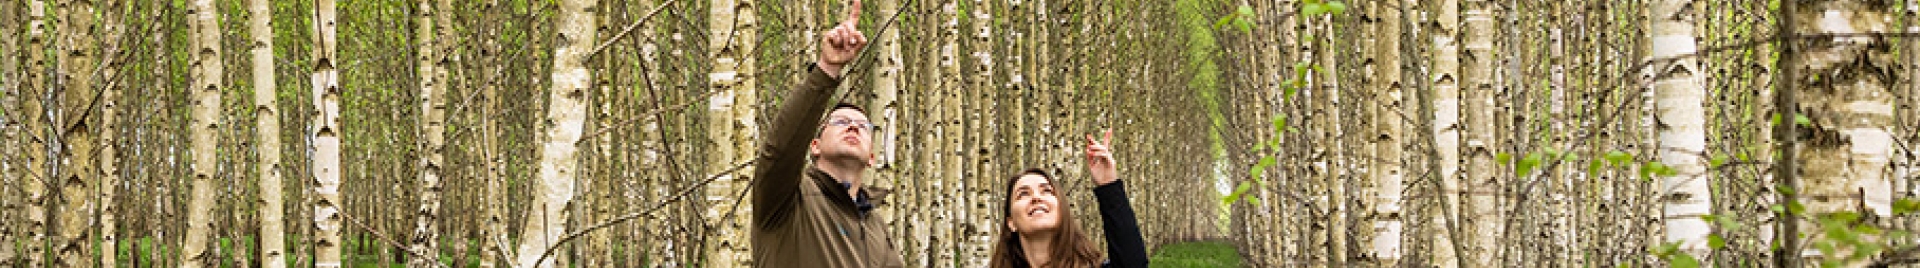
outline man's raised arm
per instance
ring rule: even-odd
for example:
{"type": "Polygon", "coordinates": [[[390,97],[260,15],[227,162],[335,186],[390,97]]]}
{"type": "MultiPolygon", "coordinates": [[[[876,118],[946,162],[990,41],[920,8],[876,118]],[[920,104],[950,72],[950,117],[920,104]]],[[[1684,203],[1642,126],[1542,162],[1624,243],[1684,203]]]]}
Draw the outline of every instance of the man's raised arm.
{"type": "Polygon", "coordinates": [[[759,181],[753,185],[754,224],[760,229],[785,222],[798,204],[808,147],[821,125],[820,121],[835,90],[841,81],[844,69],[867,43],[866,38],[856,29],[860,10],[860,1],[855,0],[850,3],[847,19],[833,29],[823,33],[819,58],[803,80],[789,91],[768,131],[767,140],[760,146],[753,178],[759,181]]]}

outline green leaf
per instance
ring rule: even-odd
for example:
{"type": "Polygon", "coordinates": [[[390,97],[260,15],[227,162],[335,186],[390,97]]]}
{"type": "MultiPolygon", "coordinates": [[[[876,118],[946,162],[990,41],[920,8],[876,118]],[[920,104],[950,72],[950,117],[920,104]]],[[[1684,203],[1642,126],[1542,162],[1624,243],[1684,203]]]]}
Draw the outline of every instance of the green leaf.
{"type": "Polygon", "coordinates": [[[1859,220],[1862,216],[1858,213],[1849,211],[1840,211],[1826,214],[1826,218],[1831,220],[1836,223],[1851,223],[1859,220]]]}
{"type": "Polygon", "coordinates": [[[1628,162],[1632,160],[1633,156],[1624,152],[1619,151],[1611,151],[1605,154],[1604,158],[1608,161],[1611,166],[1621,166],[1628,162]]]}
{"type": "Polygon", "coordinates": [[[1253,25],[1250,21],[1243,19],[1237,19],[1233,21],[1235,21],[1235,25],[1239,27],[1244,33],[1250,33],[1251,29],[1253,25]]]}
{"type": "Polygon", "coordinates": [[[1495,158],[1497,164],[1502,165],[1509,164],[1512,158],[1511,154],[1502,152],[1503,153],[1496,153],[1495,158]]]}
{"type": "Polygon", "coordinates": [[[1811,127],[1812,123],[1811,119],[1803,114],[1795,114],[1795,118],[1794,121],[1797,125],[1805,127],[1811,127]]]}
{"type": "Polygon", "coordinates": [[[1336,15],[1343,14],[1344,10],[1346,9],[1346,5],[1344,3],[1336,1],[1332,1],[1334,2],[1329,2],[1325,4],[1327,11],[1332,14],[1336,15]]]}
{"type": "Polygon", "coordinates": [[[1774,114],[1770,117],[1769,121],[1769,125],[1771,126],[1775,126],[1779,125],[1782,121],[1782,116],[1779,114],[1774,114]]]}
{"type": "Polygon", "coordinates": [[[1730,161],[1729,157],[1723,155],[1715,156],[1709,160],[1709,168],[1718,168],[1724,165],[1730,161]]]}
{"type": "Polygon", "coordinates": [[[1516,167],[1516,174],[1523,176],[1531,173],[1534,168],[1541,164],[1543,160],[1541,154],[1533,154],[1525,157],[1521,160],[1516,167]]]}
{"type": "Polygon", "coordinates": [[[1672,257],[1669,261],[1669,267],[1674,268],[1696,268],[1700,267],[1699,261],[1689,254],[1682,252],[1671,255],[1672,257]]]}
{"type": "Polygon", "coordinates": [[[1732,230],[1743,229],[1744,227],[1741,223],[1729,218],[1710,214],[1701,216],[1702,220],[1707,222],[1712,225],[1720,228],[1724,230],[1732,230]]]}
{"type": "Polygon", "coordinates": [[[1598,176],[1600,172],[1603,165],[1603,161],[1599,161],[1589,161],[1588,174],[1590,176],[1598,176]]]}
{"type": "Polygon", "coordinates": [[[1272,121],[1272,125],[1274,129],[1275,133],[1284,133],[1286,128],[1288,128],[1288,122],[1287,118],[1284,113],[1276,116],[1272,121]]]}
{"type": "Polygon", "coordinates": [[[1878,227],[1874,226],[1870,224],[1859,224],[1853,226],[1853,231],[1857,233],[1865,234],[1871,236],[1880,236],[1883,234],[1884,230],[1878,227]]]}
{"type": "Polygon", "coordinates": [[[1231,14],[1221,18],[1214,23],[1211,28],[1215,30],[1219,30],[1229,23],[1236,21],[1237,14],[1231,14]]]}
{"type": "Polygon", "coordinates": [[[1679,242],[1668,242],[1651,249],[1654,255],[1665,256],[1671,255],[1679,251],[1678,250],[1679,242]]]}
{"type": "Polygon", "coordinates": [[[1327,6],[1325,4],[1315,3],[1304,3],[1302,7],[1302,14],[1309,16],[1316,16],[1327,13],[1329,11],[1327,6]]]}
{"type": "Polygon", "coordinates": [[[1717,250],[1724,248],[1726,244],[1726,240],[1717,234],[1709,234],[1707,238],[1708,240],[1708,246],[1710,249],[1717,250]]]}
{"type": "Polygon", "coordinates": [[[1658,176],[1669,177],[1677,175],[1677,170],[1673,169],[1672,167],[1660,162],[1649,162],[1646,168],[1653,174],[1658,176]]]}
{"type": "Polygon", "coordinates": [[[1240,5],[1237,10],[1237,14],[1244,17],[1254,17],[1255,13],[1254,9],[1249,5],[1240,5]]]}
{"type": "Polygon", "coordinates": [[[1892,212],[1896,215],[1900,215],[1909,214],[1920,210],[1920,200],[1916,200],[1911,198],[1903,198],[1901,199],[1897,199],[1892,205],[1892,212]]]}
{"type": "Polygon", "coordinates": [[[1222,199],[1223,204],[1231,205],[1233,203],[1241,199],[1244,194],[1251,189],[1251,185],[1247,182],[1241,182],[1232,193],[1226,196],[1222,199]]]}
{"type": "MultiPolygon", "coordinates": [[[[1833,255],[1835,251],[1835,247],[1830,241],[1823,239],[1813,241],[1813,247],[1817,249],[1825,255],[1833,255]]],[[[1827,261],[1831,261],[1830,259],[1827,261]]]]}

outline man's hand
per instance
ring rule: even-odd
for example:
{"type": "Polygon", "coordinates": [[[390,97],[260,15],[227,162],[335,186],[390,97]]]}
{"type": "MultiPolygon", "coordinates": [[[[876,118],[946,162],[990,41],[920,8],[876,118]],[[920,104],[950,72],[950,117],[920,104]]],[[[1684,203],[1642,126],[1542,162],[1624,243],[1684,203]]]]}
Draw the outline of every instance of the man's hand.
{"type": "Polygon", "coordinates": [[[857,28],[859,20],[861,5],[861,1],[853,0],[849,5],[849,9],[846,19],[836,27],[824,33],[822,41],[820,45],[821,49],[819,60],[816,64],[832,77],[838,78],[843,75],[843,68],[853,60],[867,43],[866,37],[857,28]]]}
{"type": "Polygon", "coordinates": [[[1088,143],[1086,151],[1088,160],[1089,172],[1097,186],[1109,185],[1117,180],[1116,162],[1109,147],[1112,138],[1112,134],[1111,130],[1106,130],[1103,139],[1099,141],[1094,140],[1093,136],[1089,134],[1086,137],[1088,143]]]}

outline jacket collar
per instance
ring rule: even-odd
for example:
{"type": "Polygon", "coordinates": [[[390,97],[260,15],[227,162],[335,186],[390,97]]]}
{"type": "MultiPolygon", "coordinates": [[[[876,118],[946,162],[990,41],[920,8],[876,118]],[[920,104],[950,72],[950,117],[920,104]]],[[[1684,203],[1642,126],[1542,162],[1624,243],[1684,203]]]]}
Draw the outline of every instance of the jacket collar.
{"type": "Polygon", "coordinates": [[[837,207],[855,212],[862,216],[866,216],[869,212],[879,205],[885,204],[883,201],[890,191],[869,186],[865,187],[852,196],[848,193],[853,190],[851,184],[841,182],[818,168],[810,168],[807,173],[814,180],[815,184],[837,207]]]}

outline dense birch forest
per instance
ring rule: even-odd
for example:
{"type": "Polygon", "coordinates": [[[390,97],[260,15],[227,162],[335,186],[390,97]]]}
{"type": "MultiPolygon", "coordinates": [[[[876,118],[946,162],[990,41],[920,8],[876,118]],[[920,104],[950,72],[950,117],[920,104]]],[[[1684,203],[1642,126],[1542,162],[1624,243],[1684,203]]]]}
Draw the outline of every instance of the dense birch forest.
{"type": "MultiPolygon", "coordinates": [[[[871,42],[847,68],[832,100],[864,106],[875,142],[866,187],[892,193],[873,212],[908,267],[985,267],[1005,218],[1006,180],[1031,167],[1052,173],[1089,234],[1102,234],[1081,138],[1106,131],[1149,250],[1196,242],[1222,242],[1245,267],[1920,267],[1920,68],[1920,2],[1909,0],[1638,0],[1602,1],[1445,0],[391,0],[0,0],[0,267],[751,267],[770,263],[751,254],[752,171],[783,97],[808,75],[825,33],[857,7],[857,26],[871,42]]],[[[1155,255],[1154,266],[1225,266],[1155,255]]]]}

